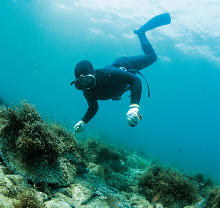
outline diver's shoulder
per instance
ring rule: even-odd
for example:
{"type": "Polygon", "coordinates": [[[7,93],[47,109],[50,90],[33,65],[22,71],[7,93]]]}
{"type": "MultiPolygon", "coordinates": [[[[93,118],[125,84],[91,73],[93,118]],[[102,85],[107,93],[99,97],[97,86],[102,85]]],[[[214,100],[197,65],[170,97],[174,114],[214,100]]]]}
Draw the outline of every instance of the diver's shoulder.
{"type": "Polygon", "coordinates": [[[107,66],[106,66],[102,68],[97,69],[96,68],[95,73],[100,74],[104,74],[102,73],[106,74],[104,73],[109,73],[109,70],[111,70],[116,67],[113,67],[115,66],[109,65],[107,66]]]}
{"type": "Polygon", "coordinates": [[[95,71],[105,71],[106,69],[110,69],[114,67],[112,65],[108,65],[106,66],[105,66],[101,68],[96,69],[95,71]]]}

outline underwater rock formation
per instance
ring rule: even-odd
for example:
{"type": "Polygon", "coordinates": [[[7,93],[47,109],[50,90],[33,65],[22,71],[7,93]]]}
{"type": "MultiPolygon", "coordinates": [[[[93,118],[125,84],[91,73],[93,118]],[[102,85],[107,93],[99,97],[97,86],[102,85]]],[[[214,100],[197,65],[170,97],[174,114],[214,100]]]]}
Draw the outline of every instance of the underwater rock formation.
{"type": "Polygon", "coordinates": [[[145,157],[136,151],[132,151],[107,143],[101,142],[102,136],[98,139],[92,136],[88,136],[84,142],[76,140],[71,131],[56,122],[45,121],[37,111],[35,107],[24,101],[11,107],[0,106],[0,151],[1,155],[0,160],[0,207],[21,208],[31,207],[38,208],[87,208],[91,207],[122,208],[160,208],[167,207],[172,208],[176,207],[195,208],[215,208],[220,207],[220,188],[210,178],[206,178],[200,173],[195,175],[185,174],[171,168],[160,165],[145,157]]]}
{"type": "Polygon", "coordinates": [[[34,106],[30,105],[24,101],[20,104],[16,105],[12,108],[3,106],[0,109],[0,138],[1,136],[0,150],[1,156],[4,162],[14,171],[24,176],[33,183],[45,183],[52,184],[56,186],[67,186],[74,181],[74,177],[77,171],[77,166],[83,166],[83,161],[77,149],[77,143],[72,133],[62,126],[56,123],[45,122],[34,106]]]}
{"type": "Polygon", "coordinates": [[[157,201],[162,203],[167,206],[170,206],[171,202],[177,206],[184,206],[192,204],[199,201],[198,196],[198,191],[196,183],[192,180],[180,173],[172,169],[168,168],[164,168],[158,165],[156,165],[149,168],[146,174],[142,175],[139,180],[139,186],[143,192],[146,196],[148,200],[153,201],[157,201]]]}

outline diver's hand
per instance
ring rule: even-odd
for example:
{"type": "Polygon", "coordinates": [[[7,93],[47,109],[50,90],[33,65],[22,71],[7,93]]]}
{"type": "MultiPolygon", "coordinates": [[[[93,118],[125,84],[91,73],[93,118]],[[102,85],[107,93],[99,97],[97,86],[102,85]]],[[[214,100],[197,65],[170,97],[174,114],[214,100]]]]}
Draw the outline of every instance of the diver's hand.
{"type": "Polygon", "coordinates": [[[83,132],[85,130],[84,127],[86,124],[86,123],[81,120],[81,121],[78,122],[74,127],[74,135],[78,133],[83,132]]]}
{"type": "Polygon", "coordinates": [[[139,112],[139,105],[136,104],[132,104],[129,106],[130,108],[126,115],[127,117],[127,121],[129,126],[134,127],[137,125],[137,124],[142,118],[141,114],[139,112]]]}

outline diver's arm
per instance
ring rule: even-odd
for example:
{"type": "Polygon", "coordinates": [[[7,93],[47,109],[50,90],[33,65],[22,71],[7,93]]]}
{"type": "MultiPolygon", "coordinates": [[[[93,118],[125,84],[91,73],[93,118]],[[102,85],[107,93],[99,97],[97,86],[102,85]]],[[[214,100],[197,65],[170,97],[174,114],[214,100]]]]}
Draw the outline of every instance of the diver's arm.
{"type": "Polygon", "coordinates": [[[142,86],[141,79],[135,75],[127,71],[118,69],[112,69],[109,74],[112,78],[114,80],[117,82],[121,83],[121,82],[125,83],[125,84],[130,86],[131,95],[131,99],[130,104],[138,104],[138,106],[141,98],[142,88],[142,86]]]}
{"type": "Polygon", "coordinates": [[[78,133],[82,132],[86,129],[84,128],[87,123],[94,117],[98,110],[98,104],[97,100],[93,102],[87,100],[87,101],[89,105],[89,107],[86,113],[82,119],[74,126],[74,135],[78,133]]]}
{"type": "Polygon", "coordinates": [[[111,76],[115,76],[116,81],[120,82],[124,82],[125,84],[130,85],[131,97],[131,99],[129,109],[126,115],[127,119],[128,125],[132,127],[135,127],[142,117],[140,113],[139,112],[139,108],[140,110],[139,104],[141,96],[142,90],[142,84],[140,78],[131,73],[124,70],[115,69],[117,70],[111,70],[111,76]]]}
{"type": "Polygon", "coordinates": [[[142,88],[142,86],[140,78],[134,75],[134,77],[131,82],[130,84],[131,88],[131,99],[129,109],[126,115],[127,119],[126,117],[127,122],[130,127],[134,127],[137,126],[138,122],[142,119],[142,115],[139,112],[140,109],[139,104],[141,96],[142,88]]]}
{"type": "Polygon", "coordinates": [[[131,99],[130,104],[135,104],[139,105],[140,99],[141,99],[142,87],[141,79],[138,77],[134,75],[134,77],[131,81],[130,83],[131,89],[130,87],[131,95],[131,99]]]}
{"type": "Polygon", "coordinates": [[[88,110],[87,111],[81,120],[86,124],[95,116],[97,112],[99,107],[98,104],[97,100],[93,100],[87,99],[88,106],[88,110]]]}

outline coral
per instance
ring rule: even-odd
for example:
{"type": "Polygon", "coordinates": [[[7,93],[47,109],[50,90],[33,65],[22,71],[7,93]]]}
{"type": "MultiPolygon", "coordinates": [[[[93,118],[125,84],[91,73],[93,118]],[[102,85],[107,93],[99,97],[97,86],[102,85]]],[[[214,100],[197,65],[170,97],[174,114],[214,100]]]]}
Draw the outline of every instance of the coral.
{"type": "Polygon", "coordinates": [[[46,206],[42,203],[40,202],[36,196],[36,192],[37,193],[34,189],[30,188],[18,194],[17,200],[18,199],[16,203],[15,201],[13,205],[14,207],[15,208],[45,208],[46,206]]]}
{"type": "Polygon", "coordinates": [[[192,181],[186,176],[170,168],[164,168],[159,165],[154,165],[148,169],[146,173],[141,176],[139,180],[139,186],[140,190],[144,193],[147,199],[154,203],[159,202],[166,206],[170,207],[176,205],[180,207],[193,204],[193,203],[198,201],[198,192],[197,188],[196,183],[192,181]]]}

